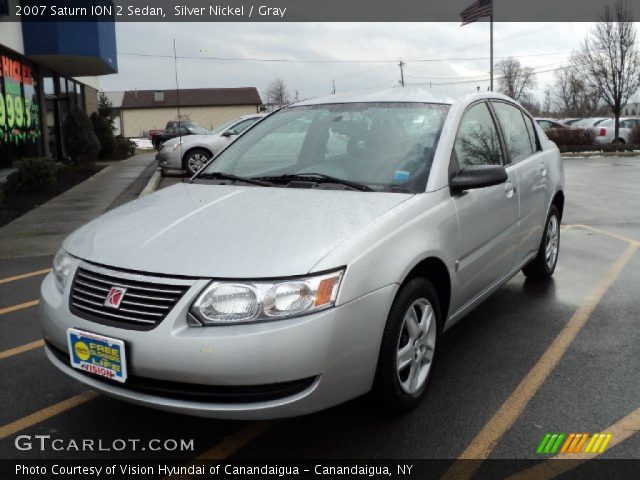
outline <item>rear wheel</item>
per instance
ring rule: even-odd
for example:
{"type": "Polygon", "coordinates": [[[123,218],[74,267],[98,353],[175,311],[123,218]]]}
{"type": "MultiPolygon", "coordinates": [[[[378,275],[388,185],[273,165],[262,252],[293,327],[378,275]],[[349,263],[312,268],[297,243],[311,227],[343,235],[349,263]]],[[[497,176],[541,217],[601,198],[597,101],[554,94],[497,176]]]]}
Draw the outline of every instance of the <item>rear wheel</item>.
{"type": "Polygon", "coordinates": [[[533,280],[545,280],[551,278],[555,270],[559,253],[560,241],[560,215],[556,206],[552,205],[548,215],[542,240],[536,257],[522,269],[524,275],[533,280]]]}
{"type": "Polygon", "coordinates": [[[417,406],[426,393],[436,357],[436,348],[439,336],[440,308],[437,296],[431,283],[425,278],[418,277],[410,280],[402,286],[391,307],[383,335],[375,382],[374,391],[384,406],[393,411],[406,411],[417,406]]]}
{"type": "Polygon", "coordinates": [[[184,169],[188,172],[189,175],[193,175],[199,171],[209,160],[212,156],[211,153],[203,149],[196,149],[188,151],[185,156],[183,164],[184,169]]]}

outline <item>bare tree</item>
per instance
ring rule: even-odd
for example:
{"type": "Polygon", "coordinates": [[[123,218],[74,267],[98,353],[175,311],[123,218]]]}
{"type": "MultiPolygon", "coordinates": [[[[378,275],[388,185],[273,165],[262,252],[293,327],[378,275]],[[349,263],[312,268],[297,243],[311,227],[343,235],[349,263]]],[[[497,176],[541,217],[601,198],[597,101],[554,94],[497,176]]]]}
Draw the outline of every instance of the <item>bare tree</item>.
{"type": "Polygon", "coordinates": [[[498,79],[498,91],[512,98],[517,101],[525,100],[528,95],[528,90],[536,85],[535,73],[532,67],[523,67],[519,61],[511,56],[496,63],[496,70],[500,76],[498,79]]]}
{"type": "Polygon", "coordinates": [[[612,111],[615,117],[615,143],[619,138],[619,120],[622,108],[636,92],[640,86],[640,56],[635,44],[636,33],[632,15],[628,7],[622,0],[618,0],[613,8],[606,6],[598,22],[591,34],[586,38],[578,51],[574,56],[575,66],[585,72],[587,84],[596,90],[612,111]]]}
{"type": "Polygon", "coordinates": [[[553,106],[552,101],[552,94],[551,90],[548,86],[545,90],[544,95],[543,112],[548,115],[552,113],[553,106]]]}
{"type": "Polygon", "coordinates": [[[284,105],[290,103],[290,96],[285,82],[282,79],[278,78],[272,81],[269,85],[266,91],[267,102],[271,104],[284,105]]]}
{"type": "Polygon", "coordinates": [[[600,95],[597,89],[593,88],[587,81],[585,75],[578,70],[572,62],[572,65],[566,66],[556,72],[555,77],[554,89],[556,98],[559,105],[559,109],[564,115],[569,116],[584,117],[595,116],[599,110],[600,104],[600,95]]]}

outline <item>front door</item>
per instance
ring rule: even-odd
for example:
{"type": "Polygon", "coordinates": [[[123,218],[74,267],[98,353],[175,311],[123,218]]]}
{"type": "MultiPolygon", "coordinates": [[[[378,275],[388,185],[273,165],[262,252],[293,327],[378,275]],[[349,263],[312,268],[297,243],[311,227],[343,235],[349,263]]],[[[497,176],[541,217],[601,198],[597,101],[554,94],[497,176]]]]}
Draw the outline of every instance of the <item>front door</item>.
{"type": "MultiPolygon", "coordinates": [[[[460,235],[459,242],[459,257],[457,261],[457,278],[460,288],[460,307],[464,305],[511,272],[514,267],[517,243],[518,221],[518,197],[516,185],[517,180],[513,167],[507,166],[508,179],[506,183],[494,186],[468,190],[453,197],[457,209],[460,235]]],[[[461,121],[452,154],[452,175],[467,167],[478,165],[503,165],[505,157],[493,116],[486,102],[481,102],[473,105],[466,111],[461,121]]]]}

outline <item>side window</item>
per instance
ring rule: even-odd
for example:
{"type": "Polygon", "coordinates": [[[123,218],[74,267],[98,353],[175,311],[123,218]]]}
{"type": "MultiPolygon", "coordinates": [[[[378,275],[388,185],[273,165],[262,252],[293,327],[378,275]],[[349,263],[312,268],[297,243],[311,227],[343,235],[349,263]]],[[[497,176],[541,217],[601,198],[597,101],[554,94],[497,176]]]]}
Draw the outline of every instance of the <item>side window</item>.
{"type": "MultiPolygon", "coordinates": [[[[522,114],[527,128],[532,146],[534,151],[538,151],[541,150],[534,123],[534,120],[527,116],[522,114]]],[[[553,124],[551,128],[555,127],[557,126],[553,124]]]]}
{"type": "Polygon", "coordinates": [[[454,150],[460,169],[476,165],[502,165],[502,151],[496,127],[487,104],[483,102],[472,106],[465,113],[460,123],[454,146],[454,150]]]}
{"type": "Polygon", "coordinates": [[[236,135],[238,135],[255,123],[258,119],[256,118],[251,118],[253,119],[248,119],[240,122],[233,126],[232,129],[236,135]]]}
{"type": "Polygon", "coordinates": [[[512,164],[518,162],[530,156],[534,151],[529,132],[523,116],[519,109],[506,103],[500,102],[492,102],[497,117],[503,132],[505,143],[511,159],[512,164]]]}
{"type": "Polygon", "coordinates": [[[538,122],[542,129],[546,131],[551,129],[552,128],[552,124],[550,122],[543,120],[539,120],[538,122]]]}

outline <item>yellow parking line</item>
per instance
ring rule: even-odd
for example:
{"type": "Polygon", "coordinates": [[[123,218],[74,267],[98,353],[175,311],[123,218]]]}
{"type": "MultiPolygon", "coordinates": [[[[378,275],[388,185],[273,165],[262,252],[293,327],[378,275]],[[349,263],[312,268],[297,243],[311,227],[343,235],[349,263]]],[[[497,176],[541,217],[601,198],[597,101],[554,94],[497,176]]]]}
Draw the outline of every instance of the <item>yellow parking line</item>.
{"type": "Polygon", "coordinates": [[[0,351],[0,360],[5,359],[18,354],[38,348],[44,346],[44,341],[42,339],[13,348],[4,351],[0,351]]]}
{"type": "Polygon", "coordinates": [[[567,472],[602,454],[605,450],[607,446],[610,448],[621,443],[640,431],[640,407],[611,426],[603,430],[607,434],[602,434],[598,437],[598,441],[604,441],[598,448],[587,449],[581,453],[573,455],[561,454],[557,455],[513,475],[505,480],[548,480],[554,478],[567,472]],[[557,461],[561,459],[566,461],[557,461]]]}
{"type": "MultiPolygon", "coordinates": [[[[228,458],[271,428],[278,422],[276,421],[259,421],[250,424],[225,438],[217,444],[192,460],[191,464],[199,460],[216,460],[220,461],[228,458]]],[[[191,475],[184,475],[180,476],[171,476],[171,480],[187,480],[193,478],[191,475]]],[[[162,480],[168,480],[167,476],[162,480]]]]}
{"type": "Polygon", "coordinates": [[[28,308],[39,304],[39,300],[33,300],[28,302],[3,308],[0,309],[0,315],[28,308]]]}
{"type": "Polygon", "coordinates": [[[35,276],[43,275],[51,271],[51,268],[46,268],[48,269],[39,270],[26,273],[8,277],[0,278],[0,284],[2,284],[20,280],[35,276]]]}
{"type": "Polygon", "coordinates": [[[594,227],[589,225],[577,224],[573,225],[573,227],[588,230],[626,242],[637,247],[640,247],[640,241],[631,238],[624,235],[594,227]]]}
{"type": "Polygon", "coordinates": [[[608,289],[618,277],[637,249],[637,245],[629,245],[589,294],[584,302],[571,318],[542,356],[516,388],[463,452],[442,478],[449,480],[457,480],[470,479],[482,462],[469,462],[463,460],[474,459],[484,460],[489,456],[505,432],[510,428],[539,389],[548,376],[558,364],[578,333],[582,329],[608,289]]]}
{"type": "Polygon", "coordinates": [[[76,407],[89,401],[98,396],[97,392],[87,391],[50,406],[10,423],[0,427],[0,440],[55,416],[66,411],[76,407]]]}

